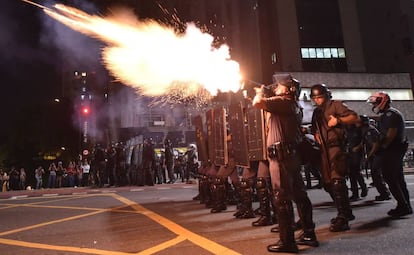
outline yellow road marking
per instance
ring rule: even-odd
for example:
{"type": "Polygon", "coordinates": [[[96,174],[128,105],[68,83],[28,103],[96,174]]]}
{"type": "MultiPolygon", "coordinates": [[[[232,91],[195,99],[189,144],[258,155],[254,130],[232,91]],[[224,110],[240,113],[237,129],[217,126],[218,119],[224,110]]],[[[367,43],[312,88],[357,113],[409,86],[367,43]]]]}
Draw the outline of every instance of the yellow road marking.
{"type": "Polygon", "coordinates": [[[170,240],[145,250],[135,254],[140,255],[150,255],[160,251],[164,250],[181,242],[186,240],[186,238],[182,236],[178,236],[175,238],[170,240]]]}
{"type": "Polygon", "coordinates": [[[199,246],[215,254],[226,255],[235,255],[239,253],[219,244],[201,236],[190,231],[170,220],[149,210],[133,201],[132,201],[117,194],[112,194],[113,197],[126,204],[138,211],[142,214],[146,216],[180,236],[181,236],[199,246]]]}
{"type": "Polygon", "coordinates": [[[0,236],[2,236],[24,231],[53,224],[72,220],[81,218],[86,217],[97,214],[107,211],[108,210],[103,209],[102,210],[91,212],[84,214],[79,215],[66,218],[42,223],[24,227],[16,229],[3,232],[0,233],[0,236]]]}
{"type": "MultiPolygon", "coordinates": [[[[175,238],[137,253],[132,253],[138,255],[150,255],[166,249],[183,241],[188,240],[198,246],[214,254],[227,255],[241,255],[239,253],[190,231],[170,220],[154,212],[149,210],[133,201],[114,193],[107,193],[103,194],[98,194],[86,195],[89,196],[109,196],[125,204],[116,208],[106,209],[92,208],[61,206],[44,206],[39,204],[44,202],[39,202],[31,204],[21,205],[12,205],[11,207],[23,206],[32,207],[60,208],[67,209],[93,210],[95,211],[79,215],[33,225],[3,232],[0,233],[0,236],[3,236],[41,227],[66,221],[74,220],[109,211],[123,211],[131,213],[139,213],[144,215],[178,235],[175,238]],[[135,211],[119,210],[125,207],[125,205],[129,206],[135,211]]],[[[29,242],[15,240],[0,238],[0,243],[24,247],[60,251],[65,251],[103,255],[130,255],[131,253],[129,253],[88,248],[84,248],[44,244],[29,242]]],[[[77,198],[82,198],[86,196],[77,196],[77,198]]],[[[56,200],[51,201],[55,202],[56,200]]]]}

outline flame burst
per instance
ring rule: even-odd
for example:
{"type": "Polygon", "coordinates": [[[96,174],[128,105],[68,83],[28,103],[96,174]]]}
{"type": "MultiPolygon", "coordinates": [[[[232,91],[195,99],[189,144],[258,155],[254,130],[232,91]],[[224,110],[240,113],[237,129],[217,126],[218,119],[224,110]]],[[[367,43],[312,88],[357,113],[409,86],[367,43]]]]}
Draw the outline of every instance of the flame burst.
{"type": "Polygon", "coordinates": [[[75,30],[103,41],[107,45],[102,51],[103,62],[112,75],[121,82],[137,89],[140,94],[151,96],[165,96],[173,92],[174,97],[193,98],[207,93],[213,96],[219,91],[225,92],[232,91],[236,92],[240,89],[241,79],[239,64],[231,59],[228,46],[224,44],[218,47],[212,47],[214,39],[210,34],[201,31],[195,24],[188,23],[184,33],[175,32],[173,27],[164,25],[152,20],[139,21],[136,17],[125,11],[110,17],[101,17],[88,14],[77,9],[60,4],[53,5],[56,10],[43,9],[48,15],[75,30]]]}

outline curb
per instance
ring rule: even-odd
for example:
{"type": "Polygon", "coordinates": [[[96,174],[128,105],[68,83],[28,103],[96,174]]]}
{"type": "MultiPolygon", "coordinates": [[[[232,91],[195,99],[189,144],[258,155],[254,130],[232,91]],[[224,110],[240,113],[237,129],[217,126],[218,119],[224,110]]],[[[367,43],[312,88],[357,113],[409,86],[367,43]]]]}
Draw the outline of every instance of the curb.
{"type": "Polygon", "coordinates": [[[136,192],[143,191],[147,189],[161,189],[184,188],[190,188],[197,185],[194,183],[188,184],[186,183],[177,183],[173,184],[166,184],[150,186],[133,186],[111,187],[98,188],[94,187],[62,188],[49,189],[31,190],[19,190],[3,192],[0,192],[0,200],[5,199],[16,199],[32,197],[52,197],[66,195],[76,195],[95,194],[116,193],[122,191],[127,191],[136,192]]]}

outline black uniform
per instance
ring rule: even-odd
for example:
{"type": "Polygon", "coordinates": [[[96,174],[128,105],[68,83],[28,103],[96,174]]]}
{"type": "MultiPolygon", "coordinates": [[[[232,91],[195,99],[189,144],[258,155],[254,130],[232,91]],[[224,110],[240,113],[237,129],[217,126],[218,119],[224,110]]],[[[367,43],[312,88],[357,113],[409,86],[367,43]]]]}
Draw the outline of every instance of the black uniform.
{"type": "MultiPolygon", "coordinates": [[[[297,147],[301,140],[301,135],[302,110],[295,99],[295,96],[290,94],[277,95],[273,94],[265,98],[264,91],[262,86],[262,94],[258,93],[253,101],[253,105],[258,108],[261,108],[268,112],[266,120],[267,139],[269,167],[273,192],[279,225],[279,242],[268,246],[268,251],[275,252],[296,252],[298,251],[294,235],[294,218],[292,201],[295,201],[303,228],[303,235],[298,241],[299,244],[305,244],[313,246],[318,246],[314,230],[315,226],[312,213],[312,205],[307,195],[301,173],[299,154],[297,152],[297,147]],[[312,242],[303,242],[307,240],[312,240],[312,242]]],[[[290,76],[290,80],[287,84],[278,82],[278,86],[282,85],[290,88],[296,84],[290,76]]],[[[274,93],[279,92],[276,86],[274,93]]]]}
{"type": "Polygon", "coordinates": [[[361,164],[363,157],[364,153],[362,145],[362,129],[354,124],[346,128],[346,134],[348,158],[348,162],[349,176],[351,187],[352,196],[350,198],[351,200],[355,200],[359,199],[359,195],[358,184],[361,188],[361,197],[367,197],[368,189],[364,179],[361,173],[361,164]]]}
{"type": "Polygon", "coordinates": [[[381,149],[378,154],[382,157],[383,175],[385,181],[388,185],[391,193],[397,201],[397,208],[387,212],[391,216],[402,216],[408,214],[412,214],[412,209],[410,203],[409,192],[408,192],[403,171],[403,158],[407,149],[407,145],[404,141],[404,135],[405,123],[402,114],[397,109],[390,107],[381,115],[378,124],[378,128],[382,137],[386,138],[389,128],[396,128],[397,132],[395,137],[387,147],[381,146],[381,149]]]}
{"type": "Polygon", "coordinates": [[[174,154],[172,145],[170,141],[168,140],[166,140],[164,146],[165,152],[164,163],[166,167],[168,175],[169,180],[168,183],[170,183],[170,184],[175,182],[174,169],[174,154]]]}
{"type": "Polygon", "coordinates": [[[330,229],[332,232],[348,230],[349,229],[348,220],[352,220],[356,217],[353,216],[348,195],[348,188],[346,184],[347,168],[347,161],[345,149],[345,131],[343,125],[338,125],[334,127],[328,127],[328,121],[332,116],[343,117],[350,115],[355,115],[357,114],[340,101],[329,99],[322,105],[315,108],[312,118],[312,134],[318,134],[321,140],[321,154],[322,158],[321,171],[325,190],[332,196],[338,211],[337,217],[331,220],[332,222],[330,229]]]}
{"type": "Polygon", "coordinates": [[[362,131],[363,144],[366,155],[366,163],[370,169],[371,177],[372,177],[373,185],[378,191],[379,195],[375,197],[375,200],[380,201],[387,200],[391,199],[388,189],[385,184],[383,178],[382,173],[382,169],[381,157],[376,155],[376,153],[372,150],[375,150],[374,145],[380,143],[380,134],[378,130],[372,124],[366,123],[361,127],[362,131]]]}
{"type": "Polygon", "coordinates": [[[142,168],[141,170],[138,174],[138,185],[141,186],[146,185],[153,186],[154,184],[154,179],[153,166],[155,163],[155,153],[152,141],[148,140],[144,142],[142,153],[142,168]]]}

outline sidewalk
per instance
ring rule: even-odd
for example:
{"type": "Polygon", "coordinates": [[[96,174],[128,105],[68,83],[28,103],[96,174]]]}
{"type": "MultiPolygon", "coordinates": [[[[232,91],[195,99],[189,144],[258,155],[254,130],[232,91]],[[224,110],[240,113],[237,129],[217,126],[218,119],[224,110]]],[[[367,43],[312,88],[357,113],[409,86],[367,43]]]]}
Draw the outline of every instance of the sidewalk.
{"type": "Polygon", "coordinates": [[[66,188],[56,188],[52,189],[46,188],[47,189],[29,190],[15,190],[4,192],[0,192],[0,199],[14,199],[28,197],[50,196],[66,195],[83,194],[91,193],[92,190],[98,190],[96,189],[92,189],[88,187],[82,187],[74,188],[68,187],[66,188]]]}
{"type": "Polygon", "coordinates": [[[190,186],[198,184],[195,182],[190,184],[185,183],[163,184],[159,184],[152,186],[132,186],[110,187],[105,187],[101,188],[93,187],[71,187],[55,188],[51,189],[49,188],[34,190],[15,190],[4,192],[0,192],[0,199],[14,199],[30,197],[48,197],[66,195],[96,194],[103,193],[107,193],[125,191],[138,191],[146,189],[169,188],[181,188],[184,186],[190,186]]]}

